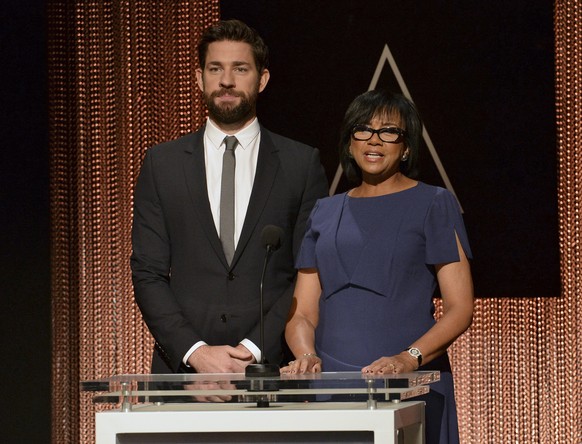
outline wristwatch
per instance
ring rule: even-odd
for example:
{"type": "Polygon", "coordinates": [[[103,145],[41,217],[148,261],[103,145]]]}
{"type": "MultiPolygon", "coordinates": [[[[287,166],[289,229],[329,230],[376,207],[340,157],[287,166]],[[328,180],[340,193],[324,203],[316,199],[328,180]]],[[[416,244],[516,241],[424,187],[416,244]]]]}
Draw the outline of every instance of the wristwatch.
{"type": "Polygon", "coordinates": [[[414,347],[411,347],[405,350],[413,357],[416,358],[418,362],[418,366],[420,367],[422,363],[422,354],[419,349],[414,347]]]}

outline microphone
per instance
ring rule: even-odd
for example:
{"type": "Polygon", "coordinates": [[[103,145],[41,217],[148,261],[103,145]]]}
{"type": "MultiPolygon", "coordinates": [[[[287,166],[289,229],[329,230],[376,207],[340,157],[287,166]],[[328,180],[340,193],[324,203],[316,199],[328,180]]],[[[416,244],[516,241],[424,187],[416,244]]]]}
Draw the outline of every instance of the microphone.
{"type": "Polygon", "coordinates": [[[264,301],[263,288],[267,264],[272,252],[280,249],[282,238],[285,232],[280,227],[273,225],[266,225],[261,232],[261,241],[266,250],[263,268],[260,283],[260,340],[261,362],[248,365],[245,370],[245,376],[250,377],[271,377],[280,375],[280,370],[278,365],[268,364],[265,359],[264,332],[264,301]]]}
{"type": "Polygon", "coordinates": [[[263,229],[261,233],[261,241],[264,247],[268,250],[275,251],[279,249],[281,245],[281,241],[284,234],[283,229],[277,226],[273,225],[266,225],[263,229]]]}

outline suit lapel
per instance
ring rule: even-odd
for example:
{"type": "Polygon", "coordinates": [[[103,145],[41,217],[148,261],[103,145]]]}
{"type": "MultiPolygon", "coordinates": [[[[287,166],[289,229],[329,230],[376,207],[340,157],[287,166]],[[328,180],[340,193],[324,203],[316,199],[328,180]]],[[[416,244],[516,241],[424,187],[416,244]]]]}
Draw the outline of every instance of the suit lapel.
{"type": "Polygon", "coordinates": [[[255,230],[260,217],[266,205],[272,189],[275,178],[279,168],[279,158],[277,154],[278,149],[273,142],[269,132],[265,128],[261,127],[261,138],[257,163],[257,167],[251,195],[242,230],[233,260],[233,266],[241,255],[255,230]]]}
{"type": "Polygon", "coordinates": [[[200,220],[199,225],[204,231],[213,249],[224,265],[228,268],[226,260],[215,225],[208,198],[206,177],[203,140],[204,128],[194,134],[191,145],[185,148],[185,152],[190,154],[190,159],[184,162],[183,171],[188,190],[194,210],[200,220]]]}

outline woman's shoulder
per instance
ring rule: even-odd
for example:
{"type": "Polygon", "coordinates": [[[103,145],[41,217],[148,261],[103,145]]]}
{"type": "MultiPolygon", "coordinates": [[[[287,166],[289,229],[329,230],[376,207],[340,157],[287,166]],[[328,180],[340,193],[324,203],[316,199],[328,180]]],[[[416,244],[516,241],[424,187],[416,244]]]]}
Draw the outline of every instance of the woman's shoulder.
{"type": "Polygon", "coordinates": [[[345,192],[318,199],[314,207],[314,210],[327,212],[339,207],[342,206],[347,192],[345,192]]]}
{"type": "Polygon", "coordinates": [[[419,183],[419,194],[420,198],[424,203],[423,207],[429,212],[435,214],[440,214],[457,215],[462,213],[461,206],[455,194],[446,188],[440,186],[430,185],[420,182],[419,183]]]}
{"type": "Polygon", "coordinates": [[[347,192],[337,194],[318,199],[317,203],[318,202],[321,205],[335,205],[344,201],[347,192]]]}
{"type": "Polygon", "coordinates": [[[418,193],[425,196],[432,200],[437,199],[451,199],[456,200],[452,192],[445,188],[440,186],[432,185],[419,181],[416,188],[418,193]]]}

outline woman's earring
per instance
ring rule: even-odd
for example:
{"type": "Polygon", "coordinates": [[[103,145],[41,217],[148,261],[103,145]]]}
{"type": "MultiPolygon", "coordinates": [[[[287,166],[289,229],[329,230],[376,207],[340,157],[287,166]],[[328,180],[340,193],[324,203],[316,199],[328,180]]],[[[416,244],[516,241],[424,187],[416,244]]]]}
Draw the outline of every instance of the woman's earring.
{"type": "Polygon", "coordinates": [[[408,151],[404,153],[401,158],[401,162],[402,160],[403,162],[408,160],[409,153],[408,152],[408,151]]]}

